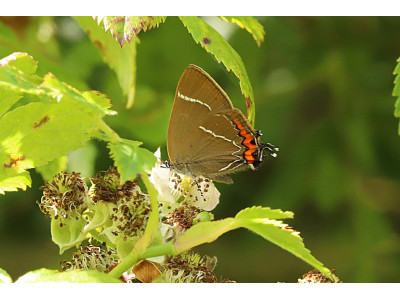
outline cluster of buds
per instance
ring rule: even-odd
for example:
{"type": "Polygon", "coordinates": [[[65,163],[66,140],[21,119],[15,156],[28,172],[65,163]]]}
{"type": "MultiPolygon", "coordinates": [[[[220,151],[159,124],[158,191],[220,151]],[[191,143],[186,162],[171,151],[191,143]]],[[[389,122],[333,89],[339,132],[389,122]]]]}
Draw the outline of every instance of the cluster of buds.
{"type": "Polygon", "coordinates": [[[329,278],[316,269],[315,269],[303,275],[301,279],[298,279],[298,283],[341,283],[341,282],[338,277],[334,274],[335,270],[332,270],[331,273],[333,280],[329,278]]]}
{"type": "MultiPolygon", "coordinates": [[[[50,181],[46,181],[43,190],[43,196],[38,204],[45,216],[51,219],[51,227],[52,239],[60,248],[60,253],[74,246],[81,247],[73,254],[72,261],[62,261],[62,271],[81,269],[97,270],[105,273],[112,268],[122,259],[129,255],[137,242],[144,235],[151,210],[149,195],[141,191],[138,180],[131,180],[121,183],[119,174],[116,169],[111,168],[104,172],[100,172],[93,178],[83,179],[79,173],[71,173],[63,172],[58,174],[50,181]],[[81,245],[88,238],[107,243],[107,246],[81,245]],[[89,189],[87,183],[91,183],[89,189]]],[[[151,173],[150,180],[154,185],[158,192],[159,197],[165,195],[167,189],[169,197],[162,197],[158,199],[159,205],[159,227],[162,238],[167,241],[177,235],[182,234],[192,226],[200,222],[213,220],[213,216],[210,212],[219,202],[219,193],[211,181],[201,178],[196,181],[186,176],[181,176],[166,168],[160,168],[159,164],[151,173]]],[[[212,272],[216,262],[215,258],[202,257],[197,254],[187,252],[174,257],[166,257],[157,263],[148,261],[142,261],[140,267],[142,271],[138,271],[139,265],[135,266],[136,279],[143,282],[152,282],[156,277],[167,282],[217,282],[216,277],[212,272]],[[147,270],[155,268],[152,276],[139,277],[147,270]]]]}
{"type": "Polygon", "coordinates": [[[61,266],[61,271],[78,270],[96,270],[100,272],[104,272],[109,271],[111,267],[117,263],[117,256],[115,252],[107,248],[105,242],[100,246],[95,246],[90,244],[85,246],[81,245],[79,249],[72,254],[72,259],[68,262],[65,260],[60,262],[61,266]]]}
{"type": "Polygon", "coordinates": [[[168,256],[163,267],[163,278],[165,282],[174,283],[214,283],[218,282],[217,278],[214,274],[213,271],[216,265],[217,261],[216,257],[201,256],[197,253],[191,252],[189,251],[176,256],[168,256]]]}

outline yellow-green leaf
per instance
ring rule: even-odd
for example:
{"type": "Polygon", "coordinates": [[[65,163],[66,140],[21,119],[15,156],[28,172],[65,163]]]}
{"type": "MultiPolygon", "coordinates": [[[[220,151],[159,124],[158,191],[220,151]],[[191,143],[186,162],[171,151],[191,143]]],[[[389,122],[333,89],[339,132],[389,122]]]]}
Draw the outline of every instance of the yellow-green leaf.
{"type": "Polygon", "coordinates": [[[118,279],[116,279],[105,273],[92,270],[77,270],[65,272],[60,272],[56,270],[44,269],[41,269],[29,272],[19,278],[15,283],[28,283],[51,282],[56,282],[58,283],[62,282],[67,283],[123,283],[118,279]]]}
{"type": "Polygon", "coordinates": [[[260,46],[264,39],[265,32],[263,27],[258,21],[255,17],[249,16],[221,16],[221,20],[222,19],[228,22],[236,24],[243,29],[245,29],[252,35],[258,46],[260,46]]]}
{"type": "Polygon", "coordinates": [[[136,178],[140,173],[147,177],[147,173],[154,167],[156,163],[156,159],[153,153],[146,149],[140,147],[141,142],[134,141],[123,139],[119,142],[111,142],[107,145],[110,150],[110,155],[113,159],[119,173],[121,177],[121,182],[125,182],[126,180],[130,180],[136,178]]]}

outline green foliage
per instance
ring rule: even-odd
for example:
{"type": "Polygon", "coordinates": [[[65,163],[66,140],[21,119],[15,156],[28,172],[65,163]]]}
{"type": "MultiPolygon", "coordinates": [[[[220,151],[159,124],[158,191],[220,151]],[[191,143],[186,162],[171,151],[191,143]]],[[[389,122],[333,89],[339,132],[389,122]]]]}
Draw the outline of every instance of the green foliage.
{"type": "Polygon", "coordinates": [[[328,277],[331,278],[330,270],[324,267],[322,263],[313,257],[308,249],[306,249],[298,232],[297,232],[287,225],[274,219],[289,218],[293,218],[293,212],[283,212],[277,209],[273,209],[266,207],[251,207],[243,210],[238,213],[235,218],[228,218],[217,221],[204,222],[197,224],[176,239],[174,243],[177,252],[180,253],[193,247],[203,243],[211,243],[224,233],[241,227],[246,228],[295,255],[319,270],[328,277]]]}
{"type": "MultiPolygon", "coordinates": [[[[20,27],[14,26],[0,17],[0,58],[14,52],[13,58],[2,60],[0,66],[0,122],[19,109],[39,104],[46,109],[59,100],[74,103],[83,118],[92,120],[88,136],[79,147],[86,145],[91,136],[106,141],[117,154],[116,163],[125,179],[150,168],[143,166],[129,165],[129,157],[140,153],[151,162],[150,155],[158,147],[163,149],[170,108],[179,75],[190,62],[205,68],[227,92],[234,103],[243,98],[240,91],[213,59],[218,56],[231,56],[230,48],[238,52],[245,64],[257,102],[257,128],[263,131],[262,141],[278,145],[281,151],[277,160],[269,160],[258,171],[235,174],[235,185],[217,187],[221,192],[220,204],[213,213],[217,221],[204,220],[191,228],[192,232],[209,232],[204,241],[215,239],[240,223],[253,232],[234,231],[214,243],[200,246],[200,250],[221,257],[215,270],[238,281],[292,281],[293,277],[309,271],[308,267],[289,255],[283,260],[281,248],[270,246],[252,232],[313,263],[291,229],[280,227],[279,218],[291,217],[292,213],[264,208],[243,210],[244,206],[258,205],[276,207],[297,212],[291,225],[301,231],[306,243],[327,265],[335,267],[342,280],[349,282],[392,282],[399,278],[399,255],[396,228],[399,215],[398,139],[390,128],[394,129],[392,89],[396,99],[395,116],[399,118],[399,61],[394,72],[396,76],[394,89],[392,83],[393,62],[398,56],[398,38],[399,18],[368,17],[316,18],[273,18],[223,17],[221,32],[230,46],[221,48],[221,52],[197,47],[177,17],[169,17],[163,25],[147,34],[140,32],[140,41],[129,32],[129,23],[124,21],[122,26],[110,24],[116,38],[130,37],[122,48],[106,29],[108,20],[103,20],[100,28],[92,18],[38,17],[19,18],[20,27]],[[123,94],[136,96],[133,110],[124,110],[123,94]],[[107,125],[123,136],[144,143],[119,141],[107,125]],[[112,118],[108,99],[113,99],[113,108],[120,114],[112,118]],[[264,29],[259,27],[257,22],[267,29],[266,43],[257,47],[264,37],[264,29]],[[206,225],[200,225],[208,222],[216,226],[214,231],[206,225]],[[110,96],[82,90],[98,90],[110,96]],[[235,218],[221,219],[234,215],[239,211],[235,218]],[[27,52],[36,59],[24,54],[18,51],[27,52]],[[250,267],[252,272],[242,272],[250,267]]],[[[56,263],[59,259],[53,248],[37,241],[48,240],[48,226],[37,221],[38,208],[30,204],[41,197],[39,176],[22,164],[32,166],[46,178],[65,168],[65,158],[68,153],[68,170],[90,164],[93,175],[98,170],[106,170],[112,163],[104,143],[90,142],[90,160],[79,151],[65,150],[59,145],[46,151],[58,158],[50,160],[32,150],[36,161],[48,161],[38,168],[32,159],[9,158],[4,149],[11,149],[1,141],[0,182],[9,191],[34,186],[29,191],[0,195],[0,234],[5,242],[0,251],[0,264],[15,278],[29,270],[32,258],[39,263],[56,263]],[[28,255],[20,255],[21,243],[28,255]]],[[[147,258],[173,252],[172,244],[163,244],[160,233],[146,251],[147,258]]],[[[25,111],[27,118],[42,131],[48,125],[41,114],[33,121],[31,111],[25,111]]],[[[64,132],[54,124],[60,134],[53,136],[56,144],[63,136],[75,135],[66,128],[64,132]]],[[[98,229],[108,215],[98,214],[92,225],[98,229]]],[[[199,32],[203,31],[202,19],[195,17],[191,25],[199,32]]],[[[193,235],[193,240],[184,238],[182,246],[193,244],[201,238],[193,235]]],[[[24,138],[14,143],[23,148],[24,138]]],[[[0,127],[0,137],[7,136],[0,127]]],[[[7,130],[16,126],[6,125],[7,130]]]]}
{"type": "Polygon", "coordinates": [[[133,36],[137,37],[141,30],[145,31],[159,26],[159,24],[165,22],[166,17],[156,16],[128,16],[124,17],[118,16],[105,16],[103,17],[97,17],[98,24],[103,23],[105,31],[109,30],[113,37],[117,40],[121,47],[127,42],[131,42],[133,36]]]}
{"type": "Polygon", "coordinates": [[[264,40],[264,38],[265,32],[263,27],[256,18],[249,16],[223,16],[220,18],[228,22],[236,24],[243,29],[246,29],[253,37],[259,47],[264,40]]]}
{"type": "Polygon", "coordinates": [[[228,71],[233,71],[237,78],[239,78],[241,90],[246,99],[246,103],[248,110],[247,116],[250,122],[254,124],[255,118],[255,107],[253,90],[241,57],[239,55],[223,37],[212,27],[198,17],[180,17],[180,19],[191,35],[192,35],[193,39],[215,57],[217,61],[223,63],[228,71]]]}
{"type": "MultiPolygon", "coordinates": [[[[113,37],[115,34],[119,36],[122,34],[125,38],[127,38],[124,34],[124,27],[120,28],[119,26],[111,28],[113,35],[112,37],[106,32],[111,24],[109,24],[104,28],[99,27],[93,19],[89,17],[75,17],[75,18],[83,29],[87,32],[91,41],[99,50],[103,59],[116,74],[120,85],[123,91],[124,95],[128,97],[127,107],[131,107],[133,104],[135,92],[136,72],[136,50],[137,40],[133,39],[128,43],[123,47],[124,41],[119,45],[113,37]]],[[[106,24],[107,17],[103,20],[106,24]]],[[[132,34],[131,29],[128,33],[132,34]]]]}
{"type": "Polygon", "coordinates": [[[121,141],[115,142],[110,142],[108,146],[110,150],[110,155],[114,161],[118,171],[121,175],[121,181],[123,182],[136,178],[140,174],[146,174],[151,171],[151,168],[155,165],[156,161],[155,155],[146,149],[140,147],[141,142],[133,141],[122,139],[121,141]]]}
{"type": "Polygon", "coordinates": [[[43,282],[50,283],[48,282],[67,283],[121,283],[120,279],[116,279],[103,272],[99,272],[94,270],[86,270],[84,271],[80,270],[64,272],[60,272],[55,270],[44,269],[41,269],[29,272],[19,278],[15,283],[34,283],[43,282]]]}

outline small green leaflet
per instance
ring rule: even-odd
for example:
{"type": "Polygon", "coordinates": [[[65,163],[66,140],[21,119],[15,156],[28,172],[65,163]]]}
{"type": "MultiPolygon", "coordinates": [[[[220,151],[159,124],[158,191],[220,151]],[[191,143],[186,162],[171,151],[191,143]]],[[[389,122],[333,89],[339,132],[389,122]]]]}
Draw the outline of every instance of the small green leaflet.
{"type": "Polygon", "coordinates": [[[258,21],[256,18],[249,16],[221,16],[221,19],[228,22],[237,24],[237,25],[243,29],[246,29],[253,37],[259,47],[264,40],[264,38],[265,32],[263,27],[258,21]]]}
{"type": "MultiPolygon", "coordinates": [[[[394,113],[396,117],[400,117],[400,56],[397,60],[397,64],[393,73],[395,75],[396,75],[394,82],[394,87],[392,95],[396,97],[397,97],[397,99],[395,105],[395,113],[394,113]]],[[[400,125],[398,131],[400,135],[400,125]]]]}
{"type": "Polygon", "coordinates": [[[41,269],[29,272],[19,278],[15,283],[29,283],[50,282],[54,282],[61,283],[59,282],[72,283],[123,283],[118,279],[116,279],[107,274],[103,272],[99,272],[94,270],[74,270],[66,272],[60,272],[56,270],[44,269],[41,269]]]}
{"type": "Polygon", "coordinates": [[[110,150],[110,155],[113,159],[119,173],[121,177],[121,182],[126,182],[124,181],[134,179],[140,174],[147,175],[156,164],[156,158],[153,153],[146,149],[139,147],[142,143],[140,142],[123,139],[119,142],[109,142],[108,147],[110,150]]]}
{"type": "Polygon", "coordinates": [[[248,229],[300,258],[307,263],[318,269],[325,275],[331,278],[330,270],[323,266],[323,264],[313,257],[310,252],[305,246],[298,232],[282,222],[275,219],[288,218],[293,218],[293,212],[284,212],[278,209],[272,209],[265,207],[251,207],[241,211],[233,218],[228,218],[216,221],[201,222],[193,226],[181,235],[177,237],[174,243],[175,249],[178,253],[188,250],[198,245],[211,242],[215,240],[220,236],[228,231],[242,227],[248,229]]]}
{"type": "Polygon", "coordinates": [[[197,17],[190,16],[188,17],[179,17],[182,22],[192,36],[194,40],[202,46],[208,52],[214,55],[218,62],[222,62],[228,71],[232,70],[238,79],[239,78],[241,90],[246,99],[247,111],[247,116],[250,122],[254,126],[255,114],[255,107],[253,90],[241,57],[239,55],[221,35],[213,28],[201,19],[197,17]]]}
{"type": "Polygon", "coordinates": [[[132,36],[137,37],[141,30],[146,31],[150,29],[158,27],[160,23],[164,23],[166,18],[161,16],[100,16],[94,18],[97,19],[98,24],[103,23],[105,31],[109,30],[113,37],[117,40],[121,47],[127,42],[131,42],[132,36]]]}

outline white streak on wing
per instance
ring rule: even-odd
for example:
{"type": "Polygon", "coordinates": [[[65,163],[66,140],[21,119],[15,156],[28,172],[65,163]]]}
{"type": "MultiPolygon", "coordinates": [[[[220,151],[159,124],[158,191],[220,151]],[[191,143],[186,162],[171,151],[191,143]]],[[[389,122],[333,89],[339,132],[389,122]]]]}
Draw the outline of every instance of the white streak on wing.
{"type": "Polygon", "coordinates": [[[211,111],[211,107],[207,104],[199,100],[192,98],[186,96],[182,94],[178,91],[178,97],[184,100],[191,102],[198,103],[205,106],[211,111]]]}
{"type": "MultiPolygon", "coordinates": [[[[202,126],[199,126],[199,128],[208,133],[212,134],[214,137],[219,138],[220,138],[227,141],[232,143],[239,149],[241,149],[241,147],[236,144],[236,142],[229,139],[221,135],[218,135],[213,132],[212,131],[207,129],[202,126]]],[[[232,153],[235,153],[239,150],[236,151],[232,153]]]]}
{"type": "MultiPolygon", "coordinates": [[[[199,126],[199,128],[208,133],[212,134],[214,137],[219,138],[220,138],[229,142],[230,142],[235,145],[238,149],[231,154],[233,156],[237,158],[239,158],[238,159],[230,163],[226,166],[220,169],[219,171],[223,171],[230,168],[234,163],[243,161],[242,160],[241,157],[236,154],[237,152],[241,151],[241,147],[236,144],[236,142],[229,139],[223,136],[215,134],[215,133],[210,130],[207,129],[202,126],[199,126]]],[[[233,170],[237,168],[243,164],[242,162],[241,164],[239,164],[233,168],[231,169],[233,170]]]]}
{"type": "MultiPolygon", "coordinates": [[[[233,164],[239,161],[242,161],[240,160],[236,160],[232,162],[225,167],[222,168],[218,171],[223,171],[227,169],[233,164]]],[[[242,163],[236,166],[231,170],[233,170],[242,165],[244,163],[242,163]]]]}

